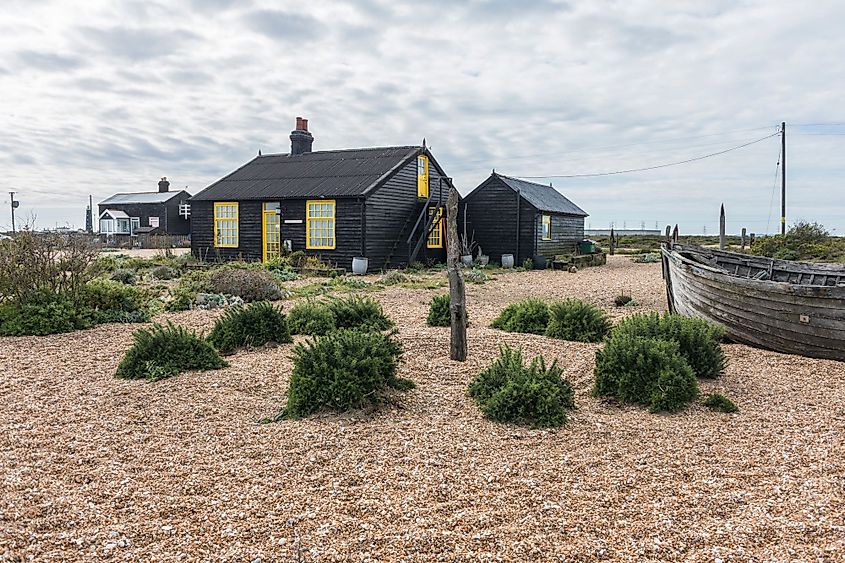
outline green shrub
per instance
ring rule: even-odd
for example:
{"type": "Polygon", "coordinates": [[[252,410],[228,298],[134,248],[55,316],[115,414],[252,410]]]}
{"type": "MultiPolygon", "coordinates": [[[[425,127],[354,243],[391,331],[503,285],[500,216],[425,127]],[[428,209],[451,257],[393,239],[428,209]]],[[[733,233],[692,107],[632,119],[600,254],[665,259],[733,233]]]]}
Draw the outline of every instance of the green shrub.
{"type": "Polygon", "coordinates": [[[291,334],[298,334],[314,336],[319,336],[324,335],[336,329],[336,324],[335,315],[325,302],[312,300],[298,301],[290,310],[287,316],[288,326],[291,334]]]}
{"type": "Polygon", "coordinates": [[[120,268],[112,272],[110,279],[127,285],[133,285],[137,282],[137,278],[136,274],[132,270],[120,268]]]}
{"type": "Polygon", "coordinates": [[[542,357],[535,357],[528,366],[524,365],[521,350],[513,350],[506,346],[501,348],[500,355],[489,368],[483,371],[470,383],[468,391],[484,414],[489,418],[496,421],[530,425],[536,427],[549,427],[561,425],[567,421],[566,409],[574,407],[574,392],[569,382],[562,378],[562,370],[555,361],[547,368],[542,357]]]}
{"type": "Polygon", "coordinates": [[[120,322],[128,323],[139,322],[147,322],[150,318],[150,311],[146,305],[147,297],[144,292],[133,286],[110,280],[96,279],[86,284],[80,294],[80,302],[84,307],[93,311],[95,320],[99,323],[120,322]]]}
{"type": "Polygon", "coordinates": [[[290,269],[285,268],[283,269],[279,269],[271,270],[271,273],[277,282],[284,282],[296,280],[300,278],[299,274],[294,271],[290,269]]]}
{"type": "Polygon", "coordinates": [[[533,259],[529,258],[526,258],[523,263],[523,267],[524,269],[529,271],[534,269],[534,263],[533,259]]]}
{"type": "Polygon", "coordinates": [[[545,334],[550,337],[571,341],[586,342],[599,342],[610,332],[611,324],[604,311],[592,305],[576,299],[567,299],[561,302],[554,303],[549,306],[549,320],[545,334]]]}
{"type": "Polygon", "coordinates": [[[127,379],[144,379],[155,380],[171,376],[184,371],[198,369],[218,369],[228,365],[219,355],[212,345],[194,333],[168,322],[166,326],[155,324],[150,329],[142,328],[133,333],[134,342],[119,365],[115,376],[127,379]]]}
{"type": "Polygon", "coordinates": [[[245,269],[226,267],[214,271],[209,278],[209,283],[213,290],[212,293],[219,293],[239,296],[246,302],[267,300],[271,301],[281,299],[282,295],[281,291],[273,276],[268,271],[261,269],[245,269]]]}
{"type": "Polygon", "coordinates": [[[724,413],[733,413],[738,411],[738,407],[729,399],[723,395],[718,393],[714,394],[710,394],[705,400],[703,404],[713,410],[717,410],[724,413]]]}
{"type": "Polygon", "coordinates": [[[433,297],[430,303],[428,316],[426,321],[428,326],[451,326],[450,297],[448,293],[443,295],[437,295],[433,297]]]}
{"type": "Polygon", "coordinates": [[[278,344],[292,342],[285,316],[280,309],[267,302],[256,302],[246,306],[230,308],[217,320],[207,339],[222,355],[230,354],[241,348],[257,347],[271,343],[278,344]]]}
{"type": "Polygon", "coordinates": [[[635,255],[630,259],[636,263],[656,263],[661,262],[662,259],[660,253],[645,253],[641,254],[635,255]]]}
{"type": "Polygon", "coordinates": [[[353,330],[338,330],[312,341],[294,346],[294,366],[290,379],[287,404],[280,416],[288,418],[303,418],[323,408],[342,411],[379,404],[383,393],[389,387],[408,389],[414,383],[396,378],[396,369],[401,349],[400,344],[390,336],[382,333],[353,330]]]}
{"type": "Polygon", "coordinates": [[[80,329],[88,328],[94,324],[93,313],[80,307],[69,299],[61,295],[43,295],[40,299],[21,304],[14,302],[3,303],[0,307],[0,336],[40,336],[52,334],[69,332],[80,329]]]}
{"type": "Polygon", "coordinates": [[[173,299],[167,302],[165,308],[168,311],[180,311],[189,309],[194,301],[198,293],[214,293],[214,289],[210,281],[211,276],[210,272],[199,270],[186,272],[179,280],[179,282],[172,294],[173,299]]]}
{"type": "Polygon", "coordinates": [[[395,285],[411,281],[410,277],[403,273],[398,270],[391,270],[379,278],[378,283],[389,286],[390,285],[395,285]]]}
{"type": "Polygon", "coordinates": [[[201,293],[197,293],[191,305],[191,308],[201,309],[206,310],[222,308],[232,306],[239,306],[245,303],[240,297],[229,295],[210,293],[201,293]]]}
{"type": "Polygon", "coordinates": [[[155,267],[151,271],[151,275],[154,279],[163,280],[169,280],[174,279],[179,277],[179,271],[169,266],[165,265],[160,265],[155,267]]]}
{"type": "Polygon", "coordinates": [[[549,309],[546,303],[539,299],[530,298],[523,301],[511,304],[502,310],[491,326],[498,329],[510,332],[545,334],[549,320],[549,309]]]}
{"type": "Polygon", "coordinates": [[[337,328],[341,329],[384,330],[395,325],[385,314],[380,303],[371,297],[349,296],[350,297],[331,299],[327,304],[334,317],[337,328]]]}
{"type": "Polygon", "coordinates": [[[614,304],[619,307],[628,305],[633,299],[631,296],[622,294],[615,297],[614,304]]]}
{"type": "Polygon", "coordinates": [[[698,385],[693,370],[681,355],[677,342],[638,337],[625,333],[614,333],[606,342],[604,348],[596,353],[594,394],[598,396],[611,396],[623,402],[647,405],[652,412],[663,411],[677,411],[698,396],[698,385]]]}
{"type": "Polygon", "coordinates": [[[677,342],[681,353],[698,377],[713,378],[721,376],[726,366],[726,358],[719,343],[724,336],[724,328],[699,319],[670,314],[660,315],[656,313],[634,315],[622,320],[614,330],[614,334],[623,333],[645,338],[655,338],[677,342]]]}
{"type": "Polygon", "coordinates": [[[484,284],[489,279],[485,272],[475,269],[473,269],[466,272],[464,276],[465,280],[471,283],[480,284],[484,284]]]}

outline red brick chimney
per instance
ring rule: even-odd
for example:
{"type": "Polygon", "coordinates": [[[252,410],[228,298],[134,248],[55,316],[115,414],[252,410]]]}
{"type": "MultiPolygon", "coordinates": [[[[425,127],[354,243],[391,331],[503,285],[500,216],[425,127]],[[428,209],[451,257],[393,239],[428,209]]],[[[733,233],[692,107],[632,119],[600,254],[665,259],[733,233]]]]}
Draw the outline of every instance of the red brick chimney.
{"type": "Polygon", "coordinates": [[[308,130],[308,120],[301,117],[296,117],[296,126],[295,130],[291,132],[290,138],[291,142],[291,148],[290,155],[296,155],[311,152],[312,148],[313,138],[312,134],[308,130]]]}

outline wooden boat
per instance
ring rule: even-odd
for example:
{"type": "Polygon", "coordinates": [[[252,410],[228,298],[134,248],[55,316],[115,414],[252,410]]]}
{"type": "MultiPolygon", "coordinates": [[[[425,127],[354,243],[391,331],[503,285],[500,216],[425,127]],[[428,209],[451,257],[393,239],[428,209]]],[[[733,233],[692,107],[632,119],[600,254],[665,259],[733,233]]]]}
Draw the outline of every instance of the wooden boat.
{"type": "Polygon", "coordinates": [[[663,276],[666,284],[669,310],[683,315],[698,317],[724,326],[729,338],[734,341],[780,352],[845,361],[845,265],[820,264],[786,261],[669,242],[662,246],[663,276]]]}

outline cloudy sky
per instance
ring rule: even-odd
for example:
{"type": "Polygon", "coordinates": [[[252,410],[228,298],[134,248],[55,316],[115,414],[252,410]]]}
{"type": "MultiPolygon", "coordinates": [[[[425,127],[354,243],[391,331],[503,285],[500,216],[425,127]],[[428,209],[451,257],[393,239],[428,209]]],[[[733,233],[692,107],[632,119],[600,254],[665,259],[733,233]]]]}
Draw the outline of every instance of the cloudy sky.
{"type": "MultiPolygon", "coordinates": [[[[492,171],[550,182],[590,213],[591,227],[680,224],[683,233],[717,229],[719,203],[726,203],[729,230],[772,231],[779,225],[779,181],[775,177],[781,142],[776,135],[744,148],[688,164],[644,172],[594,177],[561,177],[655,166],[718,152],[774,134],[782,121],[787,121],[789,220],[815,220],[845,233],[845,33],[845,3],[837,0],[790,1],[498,0],[402,2],[390,0],[284,2],[238,0],[96,1],[3,0],[0,24],[0,190],[18,192],[21,217],[36,216],[37,226],[82,225],[89,193],[96,202],[113,193],[155,190],[160,175],[195,193],[261,152],[287,152],[295,116],[309,117],[315,150],[420,143],[425,136],[436,158],[466,194],[492,171]]],[[[9,226],[8,204],[0,212],[0,229],[9,226]]]]}

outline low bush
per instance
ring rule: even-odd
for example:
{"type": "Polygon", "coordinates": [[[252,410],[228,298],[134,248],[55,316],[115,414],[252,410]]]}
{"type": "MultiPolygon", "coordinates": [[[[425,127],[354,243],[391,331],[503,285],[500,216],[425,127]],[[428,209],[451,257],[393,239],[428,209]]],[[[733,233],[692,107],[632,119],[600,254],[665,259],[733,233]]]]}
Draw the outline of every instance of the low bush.
{"type": "Polygon", "coordinates": [[[529,271],[534,269],[534,263],[533,259],[529,258],[528,258],[524,260],[523,265],[524,270],[525,270],[529,271]]]}
{"type": "Polygon", "coordinates": [[[616,296],[614,300],[614,304],[619,307],[628,305],[633,299],[631,296],[622,294],[617,296],[616,296]]]}
{"type": "Polygon", "coordinates": [[[738,411],[738,407],[729,399],[723,395],[718,393],[714,394],[710,394],[704,401],[703,404],[713,410],[716,410],[725,413],[733,413],[738,411]]]}
{"type": "Polygon", "coordinates": [[[116,374],[118,378],[156,380],[168,377],[184,371],[199,369],[218,369],[228,365],[219,355],[212,345],[199,336],[183,327],[169,323],[165,326],[157,324],[148,329],[144,328],[135,331],[133,344],[119,364],[116,374]]]}
{"type": "Polygon", "coordinates": [[[412,387],[413,382],[395,377],[401,349],[400,344],[390,336],[382,333],[353,330],[338,330],[327,335],[294,347],[294,367],[291,374],[288,392],[288,401],[280,416],[286,418],[303,418],[323,408],[342,411],[379,404],[385,391],[390,387],[405,389],[412,387]]]}
{"type": "Polygon", "coordinates": [[[434,296],[431,301],[429,307],[429,311],[426,322],[428,326],[451,326],[450,295],[448,294],[434,296]]]}
{"type": "Polygon", "coordinates": [[[718,325],[711,324],[701,319],[691,318],[669,313],[662,316],[656,313],[634,315],[623,319],[614,330],[614,334],[621,333],[644,338],[653,338],[672,341],[678,344],[680,352],[692,368],[696,376],[706,378],[715,378],[721,376],[726,366],[726,358],[720,344],[724,334],[724,328],[718,325]]]}
{"type": "Polygon", "coordinates": [[[660,253],[644,253],[635,255],[631,258],[633,262],[638,263],[656,263],[661,262],[662,259],[660,253]]]}
{"type": "Polygon", "coordinates": [[[604,311],[592,305],[577,299],[567,299],[561,302],[554,303],[549,306],[549,320],[545,334],[550,337],[571,341],[586,342],[600,342],[610,331],[611,323],[604,311]]]}
{"type": "Polygon", "coordinates": [[[388,286],[391,285],[395,285],[411,281],[411,278],[405,274],[397,270],[391,270],[379,278],[378,283],[388,286]]]}
{"type": "Polygon", "coordinates": [[[134,271],[127,269],[120,268],[114,271],[110,274],[110,279],[127,285],[134,285],[137,281],[137,277],[134,271]]]}
{"type": "Polygon", "coordinates": [[[180,274],[178,270],[166,265],[160,265],[153,268],[150,273],[153,278],[159,280],[169,280],[173,279],[178,278],[180,274]]]}
{"type": "Polygon", "coordinates": [[[40,336],[52,334],[69,332],[80,329],[88,328],[94,324],[93,315],[91,311],[80,309],[77,304],[62,295],[49,294],[27,303],[6,302],[0,305],[0,336],[40,336]]]}
{"type": "Polygon", "coordinates": [[[281,269],[271,270],[271,273],[277,282],[284,282],[296,280],[300,278],[299,274],[291,269],[283,268],[285,269],[281,269]]]}
{"type": "Polygon", "coordinates": [[[549,307],[543,300],[530,298],[510,305],[503,309],[491,325],[494,328],[510,332],[545,334],[549,320],[549,307]]]}
{"type": "Polygon", "coordinates": [[[186,272],[180,279],[177,286],[172,295],[172,299],[166,303],[165,309],[168,311],[177,311],[188,310],[191,306],[199,293],[214,293],[214,289],[210,281],[211,276],[210,272],[199,270],[186,272]]]}
{"type": "Polygon", "coordinates": [[[230,354],[241,348],[246,348],[262,346],[268,344],[278,344],[292,342],[285,316],[281,309],[267,302],[256,302],[246,306],[230,308],[217,320],[207,339],[222,355],[230,354]]]}
{"type": "Polygon", "coordinates": [[[470,383],[468,391],[484,414],[492,420],[541,427],[561,426],[567,419],[566,410],[574,407],[574,392],[569,382],[562,378],[562,369],[554,362],[547,367],[542,357],[535,357],[528,366],[524,365],[521,350],[514,350],[504,346],[500,352],[500,357],[496,359],[490,367],[483,371],[470,383]]]}
{"type": "Polygon", "coordinates": [[[229,295],[210,293],[205,293],[201,292],[196,294],[190,307],[204,310],[217,309],[232,306],[244,305],[244,301],[240,297],[229,295]]]}
{"type": "Polygon", "coordinates": [[[281,299],[282,293],[272,274],[262,269],[245,269],[225,267],[213,272],[208,281],[213,290],[212,292],[239,296],[246,302],[267,300],[271,301],[281,299]]]}
{"type": "Polygon", "coordinates": [[[380,303],[371,297],[350,296],[343,298],[330,299],[327,304],[329,309],[334,316],[336,327],[340,329],[355,329],[381,331],[395,325],[385,314],[380,303]]]}
{"type": "Polygon", "coordinates": [[[150,318],[150,312],[147,306],[148,297],[145,292],[133,286],[110,280],[96,279],[86,284],[80,294],[80,300],[81,306],[93,312],[94,320],[98,323],[120,322],[124,323],[147,322],[150,318]]]}
{"type": "Polygon", "coordinates": [[[313,336],[319,336],[324,335],[336,329],[336,324],[335,315],[326,303],[322,301],[310,300],[298,301],[290,310],[287,316],[287,322],[291,334],[297,334],[313,336]]]}
{"type": "Polygon", "coordinates": [[[464,276],[465,280],[468,282],[476,284],[484,284],[489,279],[486,273],[477,269],[473,269],[466,272],[464,276]]]}
{"type": "Polygon", "coordinates": [[[647,405],[652,412],[663,411],[677,411],[698,396],[698,385],[693,370],[681,355],[677,342],[638,337],[625,333],[615,333],[605,341],[605,347],[596,353],[594,394],[598,396],[611,396],[623,402],[647,405]]]}

